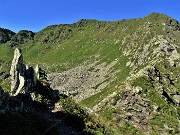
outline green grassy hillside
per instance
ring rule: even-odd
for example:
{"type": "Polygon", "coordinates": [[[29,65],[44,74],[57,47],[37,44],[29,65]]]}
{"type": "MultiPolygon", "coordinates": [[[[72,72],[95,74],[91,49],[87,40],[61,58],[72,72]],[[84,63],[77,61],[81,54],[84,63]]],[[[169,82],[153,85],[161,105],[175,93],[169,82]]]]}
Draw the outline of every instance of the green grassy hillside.
{"type": "MultiPolygon", "coordinates": [[[[16,34],[9,40],[0,44],[0,72],[8,73],[13,55],[13,51],[15,47],[21,48],[23,53],[25,63],[34,66],[38,64],[47,71],[48,74],[55,80],[62,80],[62,75],[69,75],[69,78],[64,77],[65,83],[60,83],[61,89],[74,92],[75,99],[83,106],[89,108],[90,112],[99,114],[103,122],[108,124],[112,134],[141,134],[145,133],[154,134],[166,133],[171,134],[178,134],[180,130],[178,126],[180,118],[179,114],[180,92],[179,82],[180,82],[179,74],[180,64],[180,24],[175,20],[168,16],[157,13],[153,13],[145,17],[136,19],[116,21],[111,22],[94,20],[89,20],[83,19],[73,24],[53,25],[46,28],[36,33],[29,31],[21,31],[16,34]],[[127,100],[133,100],[132,107],[128,108],[129,104],[127,100]],[[87,95],[80,100],[77,99],[79,94],[81,98],[85,92],[87,95]],[[139,115],[139,111],[143,111],[144,107],[149,109],[139,115]],[[143,101],[147,106],[142,106],[143,101]],[[134,109],[134,105],[139,106],[134,109]],[[130,94],[122,94],[126,92],[130,94]],[[78,75],[83,76],[78,78],[78,75]]],[[[57,83],[55,87],[59,87],[57,83]]]]}

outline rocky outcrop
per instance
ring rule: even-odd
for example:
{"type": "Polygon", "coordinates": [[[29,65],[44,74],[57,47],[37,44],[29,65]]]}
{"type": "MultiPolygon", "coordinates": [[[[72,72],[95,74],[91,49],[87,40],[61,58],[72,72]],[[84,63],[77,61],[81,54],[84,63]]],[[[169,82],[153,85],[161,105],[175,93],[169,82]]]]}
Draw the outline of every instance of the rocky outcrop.
{"type": "Polygon", "coordinates": [[[123,92],[121,96],[119,97],[119,101],[117,102],[115,106],[120,109],[119,112],[120,115],[126,119],[130,121],[135,125],[146,125],[148,124],[149,116],[151,112],[150,101],[147,99],[141,97],[140,95],[133,92],[125,91],[127,92],[123,92]]]}
{"type": "Polygon", "coordinates": [[[180,58],[180,54],[178,53],[177,49],[179,49],[179,46],[171,44],[166,40],[164,40],[164,41],[160,46],[160,51],[162,51],[166,54],[167,58],[166,58],[169,62],[171,66],[174,66],[178,65],[177,62],[180,58]]]}
{"type": "Polygon", "coordinates": [[[23,44],[29,41],[34,40],[34,35],[36,34],[31,31],[23,30],[22,30],[20,31],[15,35],[12,37],[10,41],[10,45],[11,47],[21,45],[19,44],[23,44]]]}
{"type": "Polygon", "coordinates": [[[114,92],[113,94],[108,95],[108,97],[107,97],[98,104],[91,109],[87,110],[90,112],[88,113],[97,112],[107,107],[112,107],[117,109],[118,115],[116,116],[120,116],[131,123],[136,127],[141,129],[145,129],[148,123],[150,114],[152,113],[152,108],[148,99],[144,98],[140,95],[137,93],[130,90],[126,90],[119,93],[114,92]]]}
{"type": "Polygon", "coordinates": [[[27,93],[29,89],[33,89],[36,84],[36,75],[38,71],[38,70],[35,71],[33,67],[28,67],[27,65],[23,64],[23,57],[20,50],[16,48],[14,52],[14,57],[12,63],[10,72],[11,78],[11,91],[12,95],[16,96],[17,95],[21,92],[27,93]]]}
{"type": "Polygon", "coordinates": [[[1,28],[0,29],[0,44],[2,44],[8,42],[10,39],[11,41],[11,38],[16,34],[12,31],[7,29],[1,28]]]}
{"type": "Polygon", "coordinates": [[[23,59],[19,49],[15,49],[14,53],[14,57],[12,63],[10,72],[11,78],[11,90],[12,94],[13,94],[17,95],[20,91],[24,85],[25,81],[24,77],[25,75],[26,68],[24,64],[23,63],[23,59]]]}

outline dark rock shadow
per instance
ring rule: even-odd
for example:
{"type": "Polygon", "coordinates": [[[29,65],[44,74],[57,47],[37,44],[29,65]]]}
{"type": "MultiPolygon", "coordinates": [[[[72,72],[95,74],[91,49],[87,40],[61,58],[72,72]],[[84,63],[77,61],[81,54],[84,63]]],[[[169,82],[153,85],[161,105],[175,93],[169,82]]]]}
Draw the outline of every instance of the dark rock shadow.
{"type": "Polygon", "coordinates": [[[85,127],[85,123],[83,118],[72,114],[60,109],[58,111],[54,112],[52,111],[56,108],[55,104],[59,101],[60,97],[66,98],[66,96],[57,94],[57,91],[52,90],[51,88],[44,84],[40,82],[38,82],[36,86],[32,91],[32,92],[36,92],[36,94],[40,94],[42,97],[42,102],[39,102],[35,100],[33,100],[31,94],[18,94],[17,96],[13,96],[13,97],[3,91],[1,87],[0,88],[0,135],[86,135],[91,134],[84,131],[85,127]],[[44,102],[47,101],[48,99],[48,102],[44,102]]]}

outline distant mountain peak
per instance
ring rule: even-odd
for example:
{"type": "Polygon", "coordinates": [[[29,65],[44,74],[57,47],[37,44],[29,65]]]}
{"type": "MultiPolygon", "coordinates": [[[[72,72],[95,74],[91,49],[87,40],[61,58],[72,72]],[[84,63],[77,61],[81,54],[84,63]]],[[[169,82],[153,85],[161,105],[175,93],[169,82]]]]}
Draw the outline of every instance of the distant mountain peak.
{"type": "Polygon", "coordinates": [[[173,19],[171,17],[161,13],[153,12],[151,13],[144,18],[147,18],[156,20],[159,19],[173,19]]]}

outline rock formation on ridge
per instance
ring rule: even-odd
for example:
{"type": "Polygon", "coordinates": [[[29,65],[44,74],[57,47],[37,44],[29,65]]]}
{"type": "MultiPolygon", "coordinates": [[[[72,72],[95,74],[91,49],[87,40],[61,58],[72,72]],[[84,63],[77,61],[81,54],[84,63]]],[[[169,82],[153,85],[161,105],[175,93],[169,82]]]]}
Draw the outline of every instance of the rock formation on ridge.
{"type": "Polygon", "coordinates": [[[29,89],[33,89],[36,84],[36,79],[37,81],[36,75],[38,71],[37,68],[35,71],[33,67],[28,67],[27,65],[23,64],[23,57],[20,50],[17,47],[14,52],[14,57],[12,63],[10,72],[11,78],[11,91],[12,95],[16,96],[17,95],[23,90],[24,90],[24,93],[27,93],[29,89]]]}

